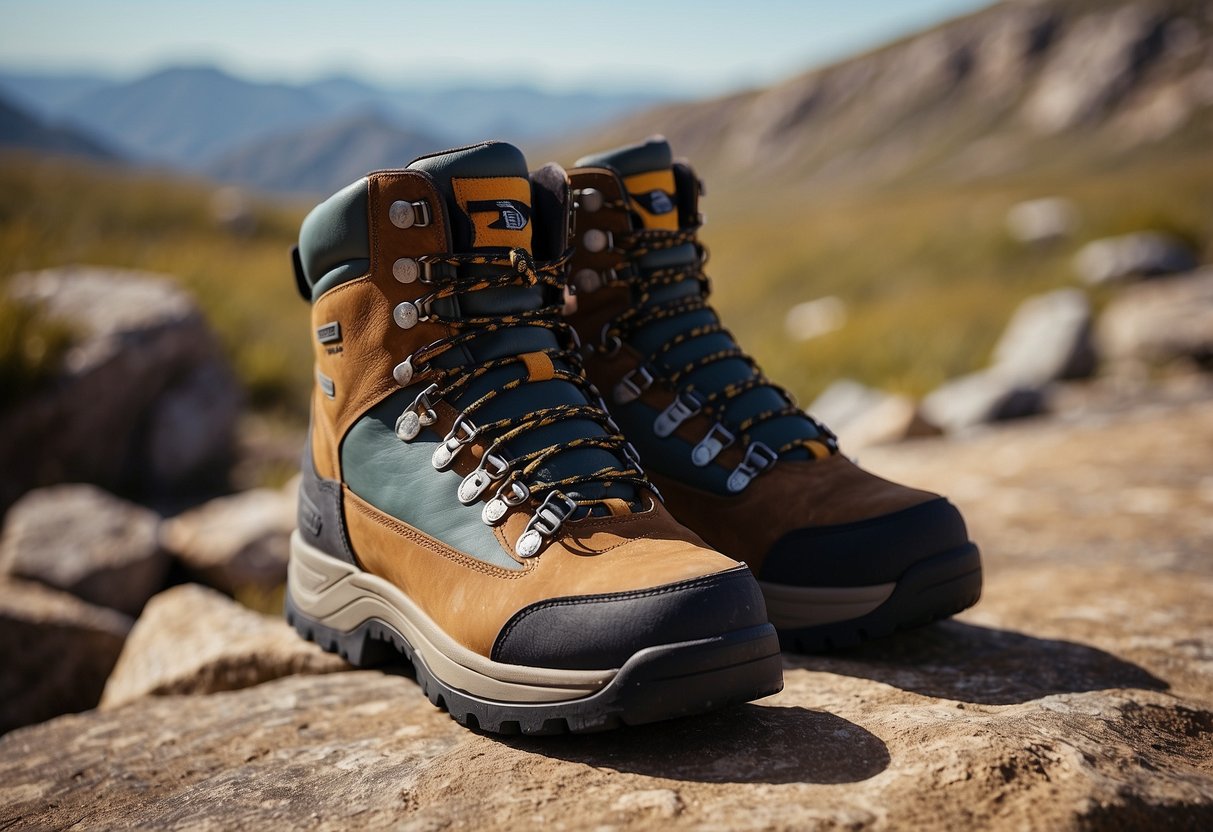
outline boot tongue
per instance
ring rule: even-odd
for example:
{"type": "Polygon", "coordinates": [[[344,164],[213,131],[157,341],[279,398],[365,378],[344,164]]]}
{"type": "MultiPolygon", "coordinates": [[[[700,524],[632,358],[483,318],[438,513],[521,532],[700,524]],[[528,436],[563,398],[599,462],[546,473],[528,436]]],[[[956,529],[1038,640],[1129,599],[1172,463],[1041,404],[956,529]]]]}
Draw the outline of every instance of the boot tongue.
{"type": "MultiPolygon", "coordinates": [[[[450,222],[453,252],[500,252],[514,248],[532,251],[532,195],[526,159],[518,147],[502,142],[486,142],[481,144],[444,151],[415,159],[408,167],[428,173],[443,196],[450,222]]],[[[518,286],[481,292],[461,300],[460,307],[467,314],[503,314],[538,308],[542,303],[542,290],[518,286]]],[[[489,342],[490,349],[482,357],[490,357],[514,351],[517,345],[489,342]]],[[[543,348],[547,341],[536,332],[528,333],[530,345],[518,351],[543,348]]],[[[469,274],[495,271],[492,267],[464,266],[469,274]]],[[[454,304],[448,301],[437,306],[439,312],[454,313],[454,304]]]]}
{"type": "Polygon", "coordinates": [[[430,175],[444,196],[451,222],[453,250],[460,252],[522,248],[530,251],[532,242],[531,191],[526,160],[518,148],[502,142],[490,142],[418,158],[408,168],[424,171],[430,175]]]}
{"type": "Polygon", "coordinates": [[[678,230],[677,200],[671,147],[663,137],[655,136],[642,143],[584,157],[576,162],[576,167],[609,167],[619,173],[630,200],[633,211],[644,229],[678,230]]]}

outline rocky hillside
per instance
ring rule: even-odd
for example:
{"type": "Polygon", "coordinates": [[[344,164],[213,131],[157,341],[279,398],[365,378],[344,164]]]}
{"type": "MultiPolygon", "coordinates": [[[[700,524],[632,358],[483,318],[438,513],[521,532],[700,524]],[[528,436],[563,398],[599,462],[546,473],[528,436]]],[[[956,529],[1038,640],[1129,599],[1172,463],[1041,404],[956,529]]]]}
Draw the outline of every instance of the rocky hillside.
{"type": "Polygon", "coordinates": [[[1213,6],[1204,0],[1006,0],[987,9],[870,52],[760,90],[647,112],[570,145],[561,158],[572,160],[587,144],[607,146],[658,131],[711,176],[714,185],[769,183],[825,186],[883,183],[895,180],[966,179],[1034,170],[1069,170],[1076,166],[1091,168],[1147,150],[1203,152],[1213,143],[1213,6]]]}

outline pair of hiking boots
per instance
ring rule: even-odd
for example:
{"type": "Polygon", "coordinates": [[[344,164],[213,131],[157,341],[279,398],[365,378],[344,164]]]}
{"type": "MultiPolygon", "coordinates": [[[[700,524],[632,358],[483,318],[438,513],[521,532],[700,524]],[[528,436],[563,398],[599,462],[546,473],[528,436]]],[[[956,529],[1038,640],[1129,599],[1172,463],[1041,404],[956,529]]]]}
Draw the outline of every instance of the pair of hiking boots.
{"type": "Polygon", "coordinates": [[[318,205],[303,222],[294,262],[299,291],[312,305],[316,384],[289,570],[287,616],[300,633],[361,667],[406,657],[428,697],[463,724],[492,732],[529,734],[591,731],[696,713],[773,694],[782,688],[781,648],[811,650],[850,644],[954,614],[976,602],[982,581],[979,556],[956,509],[942,497],[882,480],[851,464],[828,429],[797,408],[738,346],[710,307],[699,240],[701,183],[661,138],[582,159],[571,172],[551,164],[531,173],[516,147],[493,142],[438,153],[357,181],[318,205]]]}

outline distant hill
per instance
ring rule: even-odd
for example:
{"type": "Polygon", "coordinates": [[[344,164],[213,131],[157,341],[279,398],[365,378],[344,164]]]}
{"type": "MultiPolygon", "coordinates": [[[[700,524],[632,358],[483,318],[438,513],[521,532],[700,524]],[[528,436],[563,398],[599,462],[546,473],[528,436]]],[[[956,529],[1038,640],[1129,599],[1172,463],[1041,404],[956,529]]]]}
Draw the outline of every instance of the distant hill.
{"type": "Polygon", "coordinates": [[[117,158],[117,154],[101,142],[85,134],[67,127],[48,124],[0,96],[0,148],[18,148],[56,154],[78,156],[98,160],[111,160],[117,158]]]}
{"type": "Polygon", "coordinates": [[[340,77],[299,85],[249,81],[210,67],[175,67],[127,82],[77,75],[45,75],[0,71],[0,89],[26,108],[47,118],[78,124],[136,160],[196,172],[228,164],[246,150],[254,154],[267,142],[287,134],[303,135],[312,128],[331,134],[334,122],[362,118],[371,111],[378,116],[377,127],[390,127],[408,134],[446,137],[446,144],[461,144],[495,137],[515,141],[566,135],[664,100],[660,94],[625,93],[612,95],[575,92],[553,93],[527,87],[451,88],[424,81],[397,89],[383,88],[355,78],[340,77]]]}
{"type": "Polygon", "coordinates": [[[326,114],[323,105],[311,92],[283,84],[252,83],[213,69],[181,68],[161,71],[133,82],[112,84],[86,93],[64,105],[74,119],[129,153],[134,158],[198,171],[213,158],[245,142],[290,129],[301,128],[326,114]]]}
{"type": "Polygon", "coordinates": [[[592,135],[556,148],[558,157],[567,162],[586,151],[662,132],[720,187],[767,185],[780,191],[797,184],[823,189],[902,181],[957,181],[1037,170],[1067,170],[1083,164],[1092,170],[1153,146],[1196,152],[1213,148],[1213,8],[1207,0],[1022,0],[1004,2],[877,49],[765,88],[726,97],[646,111],[594,131],[592,135]]]}
{"type": "Polygon", "coordinates": [[[329,124],[286,133],[249,143],[220,157],[205,167],[206,174],[220,181],[230,182],[271,192],[291,192],[325,196],[372,170],[403,166],[418,156],[450,143],[425,133],[400,129],[376,113],[365,113],[344,118],[329,124]]]}
{"type": "Polygon", "coordinates": [[[650,94],[630,92],[611,94],[580,92],[551,92],[520,85],[504,87],[448,87],[422,82],[401,89],[385,89],[351,78],[333,78],[304,86],[334,109],[375,109],[399,126],[412,125],[431,133],[448,136],[459,143],[470,143],[492,137],[516,142],[567,135],[671,99],[656,92],[650,94]]]}
{"type": "Polygon", "coordinates": [[[44,119],[63,117],[71,118],[67,108],[76,100],[112,83],[108,78],[82,73],[57,74],[51,75],[13,71],[0,71],[0,94],[14,102],[23,109],[44,119]]]}

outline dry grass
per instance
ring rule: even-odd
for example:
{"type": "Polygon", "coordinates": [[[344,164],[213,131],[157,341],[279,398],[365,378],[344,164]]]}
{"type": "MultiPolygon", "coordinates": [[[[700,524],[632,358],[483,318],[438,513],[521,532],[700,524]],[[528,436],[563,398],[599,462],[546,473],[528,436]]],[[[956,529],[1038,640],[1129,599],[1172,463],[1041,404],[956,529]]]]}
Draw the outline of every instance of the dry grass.
{"type": "Polygon", "coordinates": [[[836,378],[845,377],[914,394],[923,394],[945,379],[985,365],[995,341],[1019,302],[1031,294],[1075,283],[1072,256],[1087,240],[1144,229],[1165,230],[1204,248],[1206,260],[1213,252],[1213,161],[1212,157],[1169,160],[1074,179],[1040,178],[930,189],[920,187],[825,199],[785,195],[765,204],[735,200],[720,206],[706,199],[711,220],[701,235],[714,253],[708,269],[714,280],[717,306],[744,345],[759,358],[769,373],[807,401],[836,378]],[[1010,239],[1004,226],[1007,209],[1020,200],[1053,195],[1067,196],[1076,202],[1081,222],[1073,239],[1045,248],[1026,247],[1010,239]],[[831,294],[846,301],[849,316],[843,328],[807,342],[795,342],[784,333],[784,315],[791,305],[831,294]]]}
{"type": "MultiPolygon", "coordinates": [[[[75,263],[84,263],[140,269],[174,275],[196,296],[220,335],[256,407],[302,409],[311,375],[311,357],[306,333],[307,307],[295,294],[288,255],[305,208],[258,202],[250,206],[256,227],[250,234],[231,231],[216,219],[212,210],[214,186],[119,168],[96,168],[77,163],[12,156],[0,160],[0,280],[17,272],[75,263]]],[[[13,368],[25,347],[13,342],[7,327],[0,343],[0,367],[13,368]]],[[[30,323],[20,341],[33,336],[36,328],[30,323]]]]}
{"type": "MultiPolygon", "coordinates": [[[[1197,242],[1213,240],[1213,158],[1188,156],[1068,178],[1027,178],[963,186],[909,186],[876,194],[824,197],[785,191],[705,200],[712,220],[702,234],[714,253],[709,269],[724,318],[769,372],[806,402],[835,378],[847,377],[920,395],[948,377],[982,366],[1015,305],[1029,294],[1073,283],[1072,254],[1087,239],[1146,228],[1165,229],[1197,242]],[[1083,221],[1075,239],[1047,249],[1028,249],[1008,239],[1003,224],[1007,209],[1018,200],[1056,194],[1076,201],[1083,221]],[[848,304],[848,320],[840,330],[807,342],[793,342],[783,331],[784,314],[791,304],[826,295],[837,295],[848,304]]],[[[218,331],[257,408],[302,420],[311,378],[306,305],[295,294],[288,253],[306,206],[265,202],[252,205],[257,228],[247,235],[228,230],[213,217],[213,186],[154,174],[21,157],[0,158],[0,275],[70,263],[93,263],[175,274],[197,297],[218,331]]],[[[29,311],[0,304],[0,381],[17,392],[37,383],[63,347],[66,335],[29,311]]]]}

